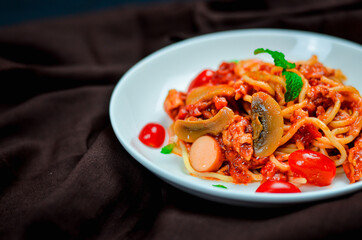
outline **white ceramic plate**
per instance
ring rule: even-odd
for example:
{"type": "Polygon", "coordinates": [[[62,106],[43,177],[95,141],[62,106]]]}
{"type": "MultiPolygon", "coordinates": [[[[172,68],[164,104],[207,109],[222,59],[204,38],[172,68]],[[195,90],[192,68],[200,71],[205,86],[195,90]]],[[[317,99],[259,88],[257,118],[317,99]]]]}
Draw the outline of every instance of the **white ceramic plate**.
{"type": "MultiPolygon", "coordinates": [[[[292,204],[320,200],[343,195],[353,192],[362,188],[362,181],[351,185],[345,175],[340,173],[329,187],[301,187],[302,193],[294,194],[278,194],[254,193],[260,183],[253,183],[246,185],[241,184],[221,183],[229,189],[223,189],[211,186],[221,182],[200,179],[189,175],[185,169],[181,157],[161,154],[159,149],[150,148],[142,144],[138,139],[138,135],[143,126],[150,122],[158,122],[166,128],[170,125],[171,121],[163,109],[163,102],[170,88],[185,90],[191,80],[202,70],[206,68],[216,69],[223,60],[228,61],[236,59],[256,58],[253,54],[254,49],[261,47],[283,52],[289,61],[306,60],[313,54],[317,54],[321,62],[330,67],[341,69],[348,78],[347,84],[355,86],[362,92],[362,47],[358,44],[334,37],[308,32],[285,30],[257,29],[220,32],[201,36],[170,45],[146,57],[131,68],[121,79],[115,88],[110,101],[110,117],[114,132],[125,149],[142,165],[167,182],[187,192],[204,198],[229,204],[263,206],[292,204]]],[[[256,56],[266,61],[273,61],[267,54],[261,54],[256,56]]]]}

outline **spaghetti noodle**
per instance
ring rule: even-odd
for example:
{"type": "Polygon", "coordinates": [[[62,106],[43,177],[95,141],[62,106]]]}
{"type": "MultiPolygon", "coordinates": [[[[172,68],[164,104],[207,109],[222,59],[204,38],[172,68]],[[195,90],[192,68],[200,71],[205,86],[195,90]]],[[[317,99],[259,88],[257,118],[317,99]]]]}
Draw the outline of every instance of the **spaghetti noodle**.
{"type": "Polygon", "coordinates": [[[254,59],[235,62],[223,62],[216,71],[208,70],[208,75],[198,76],[191,85],[197,86],[186,93],[172,89],[166,98],[164,105],[165,110],[175,123],[171,125],[169,132],[171,141],[175,146],[173,153],[183,156],[185,167],[189,173],[198,177],[237,183],[262,182],[268,180],[284,180],[299,185],[306,183],[306,179],[291,171],[288,161],[289,155],[297,150],[308,149],[321,153],[333,160],[339,173],[343,169],[351,183],[359,180],[362,176],[362,138],[360,133],[362,126],[362,99],[358,91],[353,87],[342,84],[346,78],[340,70],[326,67],[318,61],[317,56],[312,56],[309,60],[296,62],[296,68],[287,70],[300,76],[303,82],[303,86],[297,98],[286,103],[285,96],[287,90],[285,79],[282,74],[283,69],[270,63],[254,59]],[[220,163],[215,170],[214,164],[209,170],[201,171],[195,169],[190,160],[190,151],[196,139],[204,135],[211,137],[217,144],[216,150],[220,163]],[[258,107],[268,109],[265,116],[259,113],[255,116],[255,100],[259,97],[260,102],[258,107]],[[274,123],[270,119],[272,115],[278,115],[282,125],[274,123]],[[274,143],[276,149],[264,156],[266,149],[272,148],[274,143]],[[268,102],[274,102],[279,107],[270,107],[268,102]],[[280,132],[280,138],[276,135],[280,132]]]}

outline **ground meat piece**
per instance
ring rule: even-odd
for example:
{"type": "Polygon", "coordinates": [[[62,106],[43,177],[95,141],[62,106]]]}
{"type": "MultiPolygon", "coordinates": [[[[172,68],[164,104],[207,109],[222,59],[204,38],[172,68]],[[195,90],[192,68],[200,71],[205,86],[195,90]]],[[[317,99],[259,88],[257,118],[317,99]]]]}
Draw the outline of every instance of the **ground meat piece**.
{"type": "Polygon", "coordinates": [[[182,92],[180,92],[174,89],[170,89],[172,90],[169,90],[168,94],[164,102],[164,108],[165,112],[169,115],[171,119],[175,120],[177,115],[178,115],[179,110],[184,106],[185,106],[186,94],[182,92]]]}
{"type": "Polygon", "coordinates": [[[253,154],[252,139],[252,130],[250,122],[247,118],[238,115],[234,117],[233,121],[226,130],[222,131],[222,140],[224,145],[236,151],[240,156],[242,158],[248,161],[250,160],[253,154]]]}
{"type": "Polygon", "coordinates": [[[347,160],[343,163],[343,167],[346,175],[350,181],[350,183],[354,183],[362,178],[362,135],[361,135],[355,140],[354,145],[354,147],[349,150],[349,154],[347,160]]]}
{"type": "MultiPolygon", "coordinates": [[[[301,143],[304,147],[308,147],[315,138],[319,138],[323,136],[322,135],[314,125],[312,124],[307,123],[300,127],[297,132],[293,137],[294,141],[297,143],[301,143]]],[[[294,123],[298,122],[301,119],[308,117],[308,112],[305,111],[301,109],[299,109],[295,111],[294,112],[290,119],[291,122],[294,123]]]]}
{"type": "Polygon", "coordinates": [[[308,101],[306,108],[310,114],[314,114],[316,111],[318,106],[322,106],[324,109],[328,109],[329,107],[334,105],[335,93],[336,92],[331,91],[325,86],[311,86],[308,91],[307,95],[308,101]]]}
{"type": "Polygon", "coordinates": [[[299,128],[297,132],[293,137],[293,138],[297,144],[299,141],[304,147],[308,147],[312,142],[314,139],[322,137],[322,135],[318,130],[313,124],[306,124],[299,128]]]}
{"type": "Polygon", "coordinates": [[[302,119],[309,116],[307,111],[305,111],[302,109],[298,109],[294,111],[290,119],[291,123],[295,123],[301,119],[302,119]]]}
{"type": "Polygon", "coordinates": [[[254,169],[259,168],[263,166],[269,161],[269,157],[254,157],[254,155],[250,161],[250,164],[249,169],[254,169]]]}
{"type": "Polygon", "coordinates": [[[236,77],[234,69],[235,67],[235,63],[231,62],[222,62],[218,69],[214,74],[211,80],[212,83],[216,85],[219,84],[223,84],[231,82],[235,82],[237,79],[237,75],[236,77]]]}
{"type": "Polygon", "coordinates": [[[178,119],[184,120],[182,119],[185,119],[188,113],[188,111],[187,111],[185,106],[182,106],[179,110],[179,111],[176,117],[176,121],[178,119]]]}
{"type": "Polygon", "coordinates": [[[316,111],[316,115],[317,117],[318,118],[323,121],[324,116],[325,112],[325,108],[324,110],[323,106],[318,106],[316,111]]]}
{"type": "Polygon", "coordinates": [[[226,106],[227,106],[228,103],[225,97],[219,97],[215,95],[212,100],[214,104],[216,109],[219,110],[226,106]]]}
{"type": "Polygon", "coordinates": [[[288,179],[288,173],[278,168],[272,161],[268,161],[264,166],[261,171],[261,173],[263,176],[263,182],[268,180],[275,181],[287,181],[288,179]]]}
{"type": "Polygon", "coordinates": [[[249,94],[250,95],[252,91],[252,87],[248,84],[241,80],[240,80],[236,82],[234,88],[235,86],[235,100],[236,100],[240,99],[249,94]]]}
{"type": "Polygon", "coordinates": [[[187,104],[186,109],[188,113],[186,117],[187,118],[191,116],[198,117],[200,117],[202,114],[205,118],[206,117],[206,119],[212,117],[215,112],[210,109],[210,105],[214,102],[210,101],[200,101],[193,104],[188,105],[187,104]],[[206,116],[203,112],[206,111],[210,113],[210,115],[206,116]]]}
{"type": "Polygon", "coordinates": [[[327,76],[326,77],[333,75],[331,74],[334,74],[334,70],[332,69],[327,69],[323,64],[319,62],[315,62],[314,64],[302,64],[297,66],[297,68],[308,80],[311,79],[319,79],[323,76],[327,76]]]}
{"type": "Polygon", "coordinates": [[[235,158],[230,164],[229,170],[230,176],[232,176],[236,183],[248,183],[252,181],[252,179],[250,175],[249,176],[248,166],[249,166],[248,162],[243,159],[239,158],[235,158]]]}

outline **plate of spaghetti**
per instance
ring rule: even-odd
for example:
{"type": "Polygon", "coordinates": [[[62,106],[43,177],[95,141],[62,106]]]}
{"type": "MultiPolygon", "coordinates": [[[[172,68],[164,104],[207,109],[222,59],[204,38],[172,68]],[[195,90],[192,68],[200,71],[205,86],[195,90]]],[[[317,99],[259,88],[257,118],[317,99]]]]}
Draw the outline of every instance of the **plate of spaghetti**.
{"type": "Polygon", "coordinates": [[[185,40],[166,47],[146,57],[130,69],[121,79],[115,88],[110,101],[110,119],[115,133],[122,145],[138,162],[165,181],[187,192],[206,199],[230,204],[262,206],[293,204],[321,200],[351,193],[362,189],[362,99],[359,92],[362,88],[360,63],[362,58],[362,48],[358,44],[326,35],[292,30],[250,29],[213,33],[185,40]]]}

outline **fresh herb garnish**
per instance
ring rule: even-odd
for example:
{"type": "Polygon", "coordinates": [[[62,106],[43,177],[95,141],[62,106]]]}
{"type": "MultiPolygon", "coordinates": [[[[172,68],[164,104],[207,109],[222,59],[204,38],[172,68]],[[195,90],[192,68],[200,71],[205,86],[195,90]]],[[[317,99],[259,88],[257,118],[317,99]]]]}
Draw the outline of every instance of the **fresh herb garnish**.
{"type": "Polygon", "coordinates": [[[300,76],[297,74],[293,72],[283,71],[282,75],[284,75],[286,80],[286,85],[285,102],[288,102],[293,100],[298,97],[301,90],[303,86],[303,82],[300,76]]]}
{"type": "Polygon", "coordinates": [[[167,145],[162,148],[161,151],[162,154],[168,154],[172,153],[173,150],[175,146],[175,143],[171,143],[167,145]]]}
{"type": "Polygon", "coordinates": [[[215,185],[212,185],[212,186],[220,188],[227,189],[227,187],[223,185],[219,184],[215,185]]]}
{"type": "Polygon", "coordinates": [[[268,49],[259,48],[254,51],[254,55],[261,53],[267,53],[271,55],[274,60],[274,64],[283,68],[282,75],[285,77],[286,81],[286,86],[285,101],[288,102],[293,100],[298,97],[303,86],[303,82],[300,76],[297,74],[293,72],[285,71],[288,69],[292,69],[296,67],[297,66],[293,63],[289,62],[285,59],[285,55],[282,53],[277,51],[273,51],[268,49]]]}
{"type": "Polygon", "coordinates": [[[283,68],[284,69],[290,69],[295,68],[295,64],[293,63],[291,63],[286,60],[285,59],[285,55],[282,53],[277,51],[273,51],[268,49],[259,48],[254,51],[254,53],[255,55],[261,53],[267,53],[271,55],[274,60],[274,64],[283,68]]]}

